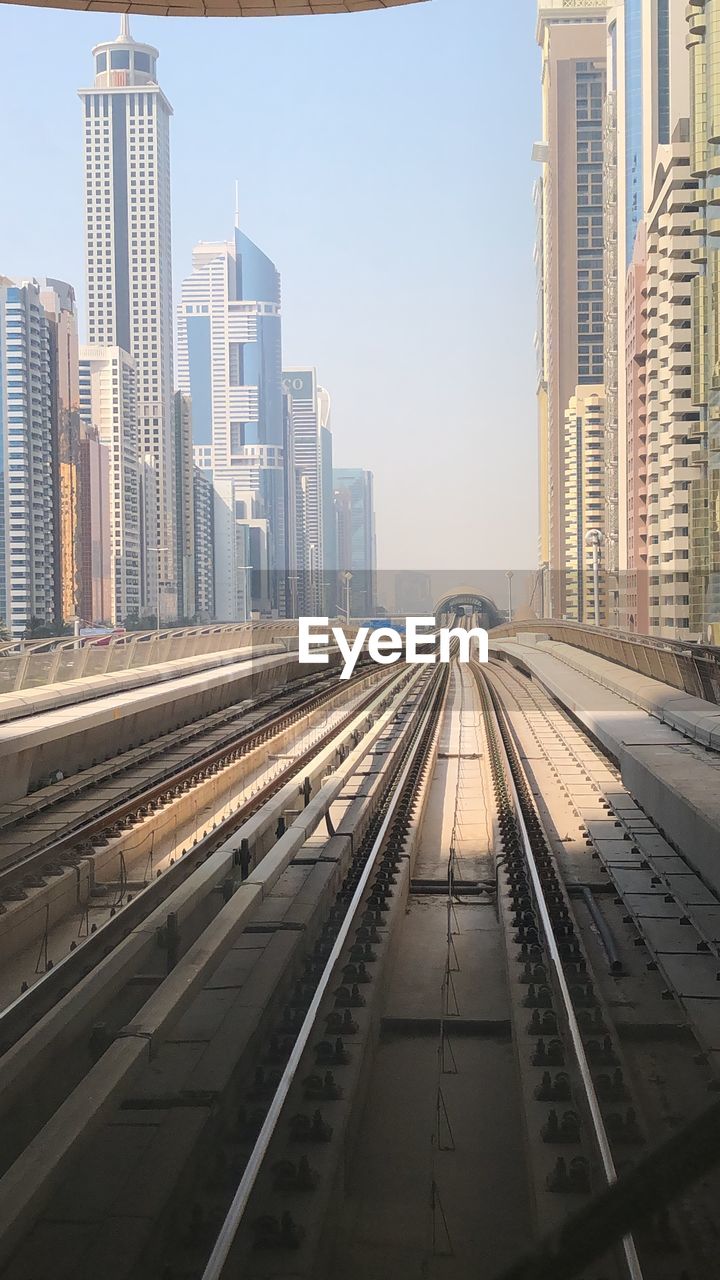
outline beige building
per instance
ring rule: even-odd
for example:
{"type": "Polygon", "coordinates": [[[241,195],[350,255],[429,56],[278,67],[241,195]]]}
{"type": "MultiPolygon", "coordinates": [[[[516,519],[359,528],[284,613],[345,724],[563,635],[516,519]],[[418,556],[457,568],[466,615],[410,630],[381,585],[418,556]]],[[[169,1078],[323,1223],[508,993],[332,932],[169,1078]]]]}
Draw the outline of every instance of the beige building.
{"type": "Polygon", "coordinates": [[[540,542],[545,564],[545,613],[575,617],[578,566],[584,561],[583,538],[567,493],[566,416],[575,400],[604,386],[604,291],[603,113],[606,87],[607,4],[586,0],[539,0],[537,36],[542,53],[542,103],[543,137],[533,153],[542,166],[538,189],[539,231],[536,255],[540,286],[538,405],[541,461],[540,542]]]}
{"type": "Polygon", "coordinates": [[[703,196],[697,220],[699,244],[695,254],[699,272],[693,283],[692,347],[692,402],[699,407],[703,434],[697,457],[701,477],[691,489],[689,505],[690,552],[689,565],[692,615],[702,620],[702,635],[720,642],[720,355],[720,250],[717,246],[720,199],[717,176],[720,164],[720,0],[695,0],[687,6],[688,42],[691,62],[690,171],[698,181],[703,196]]]}
{"type": "Polygon", "coordinates": [[[691,173],[688,121],[679,121],[670,145],[658,147],[652,198],[647,217],[646,278],[646,388],[648,616],[650,633],[673,639],[677,634],[697,633],[703,623],[690,599],[690,493],[702,479],[702,469],[697,465],[704,436],[698,407],[692,403],[692,287],[698,273],[696,224],[699,210],[699,191],[691,173]]]}
{"type": "Polygon", "coordinates": [[[610,621],[632,630],[647,631],[647,576],[645,568],[644,492],[645,478],[644,402],[641,384],[644,358],[642,312],[645,267],[643,248],[637,242],[652,200],[658,148],[670,145],[678,120],[687,118],[689,73],[685,37],[684,6],[671,0],[608,0],[608,92],[605,112],[606,204],[605,234],[606,366],[607,563],[613,577],[610,621]]]}
{"type": "Polygon", "coordinates": [[[109,623],[113,614],[111,565],[112,560],[110,514],[110,457],[108,448],[100,441],[99,434],[95,429],[83,426],[78,453],[79,501],[79,514],[82,531],[79,550],[79,580],[78,615],[85,623],[109,623]]]}
{"type": "Polygon", "coordinates": [[[121,348],[96,345],[79,348],[80,410],[82,421],[89,427],[96,429],[100,443],[107,449],[109,458],[109,500],[111,539],[110,549],[111,603],[111,620],[113,624],[123,623],[128,616],[140,616],[142,608],[141,581],[141,492],[139,462],[136,371],[132,357],[121,348]]]}
{"type": "Polygon", "coordinates": [[[563,482],[566,506],[565,579],[565,610],[567,617],[577,621],[607,625],[607,574],[599,572],[599,618],[595,617],[593,550],[587,535],[593,531],[605,534],[605,467],[604,463],[605,399],[603,387],[578,387],[566,410],[564,419],[563,482]]]}
{"type": "Polygon", "coordinates": [[[621,578],[620,624],[623,629],[645,634],[649,631],[648,605],[647,445],[647,240],[645,222],[638,226],[632,259],[626,278],[624,291],[625,311],[624,335],[625,415],[625,454],[623,465],[625,469],[627,562],[621,578]]]}

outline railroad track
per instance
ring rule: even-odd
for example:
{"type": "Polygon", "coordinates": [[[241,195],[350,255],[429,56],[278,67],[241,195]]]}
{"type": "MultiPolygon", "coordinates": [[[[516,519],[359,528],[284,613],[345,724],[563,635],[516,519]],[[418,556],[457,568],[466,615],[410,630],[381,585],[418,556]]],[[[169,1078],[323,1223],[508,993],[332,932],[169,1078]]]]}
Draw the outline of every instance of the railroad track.
{"type": "MultiPolygon", "coordinates": [[[[293,1145],[305,1130],[312,1149],[330,1139],[334,1130],[335,1103],[358,1091],[362,1063],[373,1028],[368,991],[379,988],[381,968],[387,961],[393,922],[401,896],[399,890],[405,843],[423,774],[427,770],[447,682],[446,671],[428,682],[424,700],[414,711],[415,726],[409,741],[390,768],[384,799],[351,863],[330,920],[308,967],[308,981],[294,1004],[296,1026],[290,1033],[285,1021],[275,1030],[276,1039],[285,1037],[281,1052],[282,1071],[272,1092],[259,1090],[264,1117],[231,1203],[202,1272],[202,1280],[223,1280],[237,1273],[248,1250],[294,1250],[305,1242],[307,1229],[287,1207],[287,1197],[304,1188],[330,1200],[338,1171],[343,1134],[336,1135],[335,1157],[315,1171],[306,1159],[294,1158],[293,1145]],[[260,1205],[254,1206],[249,1228],[244,1219],[254,1190],[261,1176],[260,1205]],[[267,1169],[269,1154],[275,1163],[267,1169]],[[305,1109],[294,1115],[295,1106],[305,1109]]],[[[314,1251],[318,1241],[311,1238],[308,1243],[314,1251]]]]}
{"type": "MultiPolygon", "coordinates": [[[[496,806],[498,911],[508,956],[508,989],[518,1072],[518,1091],[524,1118],[527,1166],[538,1236],[570,1220],[578,1208],[611,1184],[645,1152],[649,1136],[643,1114],[643,1100],[606,996],[597,981],[569,890],[542,825],[513,733],[496,690],[478,666],[473,668],[483,713],[489,781],[496,806]]],[[[183,1277],[222,1280],[240,1274],[254,1278],[330,1275],[321,1240],[337,1208],[332,1202],[338,1167],[323,1149],[345,1143],[346,1107],[352,1107],[371,1017],[369,988],[346,986],[353,971],[345,934],[330,954],[305,1016],[301,1043],[296,1041],[275,1093],[263,1097],[262,1127],[204,1270],[178,1270],[183,1277]],[[326,1026],[338,1028],[342,1004],[346,1035],[333,1047],[326,1026]],[[303,1106],[307,1133],[304,1147],[297,1142],[303,1106]],[[315,1206],[311,1213],[304,1206],[310,1193],[315,1206]],[[307,1099],[314,1097],[318,1108],[311,1114],[307,1099]],[[319,1069],[330,1066],[330,1078],[319,1069]]],[[[585,1280],[678,1280],[686,1276],[682,1225],[667,1217],[643,1225],[637,1240],[630,1234],[581,1271],[585,1280]]],[[[382,868],[386,876],[382,900],[373,903],[383,911],[382,929],[373,944],[374,965],[383,959],[378,943],[388,950],[408,885],[397,885],[410,813],[400,812],[382,868]]],[[[367,867],[384,854],[381,839],[369,850],[367,867]]],[[[600,769],[606,767],[595,747],[587,747],[600,769]]],[[[452,1017],[445,1024],[452,1036],[452,1017]]]]}
{"type": "MultiPolygon", "coordinates": [[[[246,880],[238,880],[215,922],[207,931],[216,941],[226,928],[235,936],[243,929],[262,939],[267,929],[256,914],[266,897],[270,910],[283,875],[316,875],[338,887],[319,915],[313,912],[313,928],[281,935],[299,959],[306,955],[306,977],[298,984],[289,973],[274,980],[281,994],[291,980],[292,998],[273,1026],[278,996],[265,995],[257,1015],[266,1026],[263,1037],[270,1053],[290,1055],[292,1042],[305,1045],[296,1038],[303,1024],[302,1001],[309,1007],[320,989],[315,974],[325,973],[324,992],[337,953],[361,905],[367,916],[353,942],[358,982],[367,981],[383,910],[382,885],[392,879],[388,866],[376,867],[380,845],[393,836],[391,825],[398,814],[412,805],[416,778],[429,727],[437,719],[446,672],[404,672],[391,678],[389,692],[376,696],[371,717],[363,733],[361,714],[347,755],[297,819],[270,846],[270,851],[246,880]],[[333,834],[330,820],[324,838],[338,846],[337,857],[325,858],[309,873],[302,851],[313,831],[326,820],[330,805],[353,789],[355,776],[359,785],[353,807],[353,834],[333,834]],[[374,883],[368,883],[373,869],[377,872],[374,883]]],[[[0,1182],[0,1252],[7,1258],[8,1242],[37,1209],[41,1191],[32,1187],[38,1172],[33,1146],[44,1154],[57,1142],[62,1146],[62,1163],[72,1170],[72,1157],[99,1121],[85,1109],[78,1128],[78,1093],[86,1094],[95,1109],[108,1109],[100,1101],[106,1088],[117,1098],[119,1063],[131,1089],[122,1106],[144,1110],[145,1105],[134,1099],[127,1059],[130,1054],[138,1069],[145,1063],[149,1044],[160,1050],[169,1026],[192,995],[184,975],[186,964],[196,987],[199,973],[192,946],[144,1007],[127,1033],[109,1044],[90,1073],[58,1109],[0,1182]]],[[[209,942],[199,940],[202,974],[211,972],[221,959],[222,947],[209,956],[209,942]]],[[[330,1049],[338,1056],[337,1040],[348,1032],[350,1003],[346,1015],[334,1013],[329,1025],[338,1024],[330,1049]]],[[[222,1070],[231,1074],[236,1064],[223,1055],[222,1070]]],[[[214,1102],[209,1113],[214,1118],[219,1108],[214,1102]]],[[[350,1002],[358,984],[350,983],[350,1002]]]]}
{"type": "MultiPolygon", "coordinates": [[[[331,674],[302,680],[287,693],[268,695],[252,703],[246,701],[142,745],[53,787],[45,788],[39,797],[5,806],[0,824],[0,909],[26,878],[55,872],[65,859],[74,860],[92,851],[92,841],[118,823],[136,821],[141,810],[165,803],[180,788],[191,784],[210,771],[219,770],[309,714],[337,695],[337,686],[331,674]],[[92,795],[108,783],[114,784],[98,798],[92,795]],[[116,783],[123,781],[122,799],[118,801],[116,783]],[[19,826],[22,832],[8,840],[8,833],[19,826]],[[83,812],[77,813],[77,800],[82,798],[83,812]],[[38,833],[34,834],[33,825],[37,819],[38,833]]],[[[348,685],[348,693],[367,672],[360,669],[348,685]]]]}
{"type": "MultiPolygon", "coordinates": [[[[292,757],[235,810],[192,843],[164,871],[131,892],[112,909],[104,922],[88,928],[86,937],[72,943],[63,956],[50,962],[37,980],[0,1012],[0,1051],[4,1053],[61,999],[112,954],[113,949],[157,911],[226,841],[307,768],[377,697],[385,681],[373,682],[359,701],[352,696],[368,679],[368,671],[360,672],[342,693],[351,699],[350,709],[302,751],[292,757]]],[[[215,746],[192,764],[146,790],[87,823],[81,854],[86,857],[108,843],[108,838],[142,821],[148,812],[172,802],[212,775],[236,763],[313,712],[338,699],[337,684],[328,681],[322,692],[292,700],[293,706],[266,720],[261,728],[235,732],[230,742],[215,746]]],[[[78,838],[76,834],[61,837],[51,851],[55,866],[61,863],[78,838]]],[[[49,849],[27,856],[31,859],[49,857],[49,849]]],[[[239,851],[234,861],[240,865],[239,851]]]]}
{"type": "MultiPolygon", "coordinates": [[[[139,952],[136,929],[121,945],[137,949],[112,997],[106,1038],[95,1039],[96,1055],[0,1178],[0,1274],[3,1280],[44,1280],[55,1249],[62,1279],[87,1280],[107,1273],[124,1280],[336,1280],[335,1225],[347,1224],[341,1213],[371,1073],[381,1071],[385,1000],[412,895],[418,919],[447,915],[447,961],[439,1019],[434,1007],[387,1020],[414,1053],[413,1035],[439,1036],[438,1063],[462,1037],[478,1037],[464,1062],[509,1062],[500,1084],[516,1108],[534,1237],[565,1231],[573,1216],[646,1156],[659,1114],[643,1055],[650,1060],[672,1124],[713,1079],[708,1063],[693,1060],[698,1040],[663,991],[655,959],[646,966],[634,932],[647,945],[623,871],[620,848],[638,869],[651,824],[630,805],[614,767],[526,682],[503,670],[473,666],[462,678],[439,749],[449,678],[447,668],[396,670],[366,709],[324,748],[325,762],[317,761],[309,801],[287,824],[277,824],[282,792],[270,797],[202,862],[148,923],[195,920],[178,953],[128,1012],[127,996],[157,963],[157,943],[139,952]],[[465,957],[484,928],[507,959],[507,1019],[450,1008],[453,910],[466,912],[465,957]],[[435,798],[451,836],[446,878],[412,880],[416,845],[438,762],[453,791],[435,798]],[[495,856],[495,882],[471,840],[468,814],[478,811],[478,776],[486,798],[481,827],[495,856]],[[258,841],[258,864],[246,879],[237,873],[241,840],[258,841]],[[585,892],[590,874],[604,911],[593,917],[585,892]],[[528,710],[532,747],[518,729],[519,708],[528,710]],[[193,918],[182,904],[183,893],[205,904],[193,918]],[[468,858],[463,867],[452,852],[457,840],[468,858]]],[[[691,1202],[633,1225],[632,1233],[573,1270],[564,1258],[562,1274],[589,1280],[709,1280],[715,1256],[713,1184],[691,1202]]],[[[477,1260],[480,1280],[496,1280],[491,1241],[477,1260]]],[[[17,1097],[21,1077],[5,1074],[0,1057],[0,1099],[17,1097]]],[[[433,1258],[438,1220],[452,1238],[432,1182],[433,1258]]],[[[310,766],[296,770],[283,792],[296,797],[310,766]]],[[[464,1151],[493,1165],[495,1152],[481,1143],[464,1151]]],[[[452,1246],[441,1263],[449,1278],[469,1273],[454,1267],[452,1246]]],[[[499,1221],[508,1209],[501,1181],[495,1189],[499,1221]]],[[[690,915],[680,928],[702,940],[690,915]]],[[[484,1090],[484,1077],[464,1086],[484,1090]]],[[[655,897],[665,901],[666,877],[655,897]]]]}
{"type": "MultiPolygon", "coordinates": [[[[712,1056],[720,1023],[720,994],[717,977],[720,967],[720,901],[630,795],[614,765],[601,752],[544,693],[506,664],[490,664],[488,678],[509,707],[516,707],[526,722],[540,753],[552,753],[554,776],[580,822],[580,833],[606,880],[606,889],[615,891],[615,906],[621,906],[622,924],[635,928],[634,946],[647,948],[653,964],[666,980],[666,999],[672,992],[707,1056],[712,1056]],[[577,803],[577,782],[572,782],[573,775],[589,787],[596,801],[596,817],[583,822],[577,803]]],[[[600,934],[610,967],[623,968],[612,939],[586,890],[581,891],[600,934]]]]}
{"type": "MultiPolygon", "coordinates": [[[[34,1208],[47,1175],[52,1181],[99,1122],[120,1087],[165,1038],[199,984],[221,960],[223,951],[251,920],[307,838],[322,820],[377,738],[381,738],[378,758],[390,770],[397,750],[415,730],[409,718],[426,678],[406,669],[385,678],[354,709],[354,715],[318,753],[310,768],[295,761],[292,778],[242,823],[235,838],[225,835],[219,848],[194,864],[195,870],[149,918],[144,929],[134,929],[72,990],[0,1060],[1,1090],[6,1144],[0,1204],[0,1250],[34,1208]],[[166,950],[172,921],[180,929],[182,945],[168,961],[167,976],[140,977],[157,966],[156,956],[166,950]],[[256,869],[244,878],[237,857],[245,839],[257,856],[256,869]],[[33,1093],[33,1115],[20,1115],[42,1058],[46,1074],[33,1093]],[[276,820],[299,795],[307,802],[287,828],[276,820]],[[103,1043],[91,1029],[101,1006],[104,1001],[107,1033],[103,1043]],[[49,1170],[41,1168],[53,1143],[58,1150],[49,1170]],[[132,1025],[122,1033],[125,1019],[132,1025]]],[[[359,801],[365,824],[373,816],[387,786],[384,768],[372,782],[370,799],[359,801]]],[[[343,861],[351,855],[352,837],[343,837],[343,861]]]]}
{"type": "MultiPolygon", "coordinates": [[[[498,895],[501,917],[508,935],[509,979],[518,1066],[526,1116],[529,1163],[532,1169],[538,1225],[556,1224],[568,1215],[568,1200],[598,1192],[600,1179],[608,1186],[617,1180],[617,1143],[624,1147],[620,1157],[626,1159],[627,1145],[644,1141],[635,1112],[627,1106],[628,1092],[621,1066],[621,1051],[595,987],[565,887],[545,836],[502,704],[477,666],[475,672],[484,714],[490,766],[503,853],[498,870],[498,895]],[[546,1151],[555,1144],[560,1152],[552,1164],[546,1151]]],[[[630,1235],[622,1241],[622,1258],[605,1257],[594,1275],[605,1278],[609,1273],[641,1280],[643,1275],[634,1239],[630,1235]]]]}

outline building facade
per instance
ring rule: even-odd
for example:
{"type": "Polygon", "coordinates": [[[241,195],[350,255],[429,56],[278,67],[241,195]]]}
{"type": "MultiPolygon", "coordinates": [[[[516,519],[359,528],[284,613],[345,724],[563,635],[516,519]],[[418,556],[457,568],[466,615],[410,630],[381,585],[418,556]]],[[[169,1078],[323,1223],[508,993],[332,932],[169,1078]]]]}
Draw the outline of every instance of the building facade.
{"type": "Polygon", "coordinates": [[[690,171],[699,188],[701,205],[697,223],[700,244],[696,250],[698,274],[692,285],[692,401],[700,410],[701,444],[696,454],[701,479],[691,487],[688,516],[690,533],[689,586],[692,615],[702,619],[702,636],[720,643],[720,359],[720,252],[716,232],[720,152],[720,4],[717,0],[696,0],[687,6],[688,45],[690,56],[690,171]]]}
{"type": "Polygon", "coordinates": [[[315,368],[292,367],[283,371],[283,388],[287,398],[295,476],[298,595],[298,608],[301,614],[312,616],[323,614],[325,597],[324,580],[322,430],[329,427],[330,401],[328,394],[318,384],[315,368]]]}
{"type": "MultiPolygon", "coordinates": [[[[237,518],[250,521],[248,539],[254,607],[260,613],[285,612],[285,576],[288,569],[285,484],[285,440],[281,370],[281,310],[280,277],[272,261],[236,226],[232,241],[200,243],[193,252],[193,273],[184,281],[178,312],[178,379],[181,390],[192,399],[194,464],[211,472],[216,485],[220,485],[237,518]]],[[[216,523],[215,546],[217,560],[234,558],[236,539],[224,517],[216,523]],[[222,533],[227,530],[230,541],[223,554],[222,533]]]]}
{"type": "Polygon", "coordinates": [[[219,622],[249,622],[252,614],[252,576],[250,526],[243,510],[238,510],[235,484],[232,477],[213,481],[213,507],[214,569],[213,581],[215,616],[219,622]]]}
{"type": "Polygon", "coordinates": [[[54,614],[57,621],[67,621],[81,615],[80,603],[83,587],[81,564],[87,565],[88,541],[92,533],[82,519],[88,509],[81,492],[80,463],[81,430],[79,412],[78,359],[78,333],[74,291],[71,285],[57,280],[47,279],[40,282],[40,298],[48,320],[51,368],[54,472],[53,478],[55,547],[54,614]]]}
{"type": "MultiPolygon", "coordinates": [[[[337,524],[334,499],[333,440],[331,431],[328,425],[321,425],[320,436],[322,501],[323,583],[323,610],[328,617],[336,616],[338,601],[338,569],[337,524]]],[[[321,415],[326,424],[330,421],[330,399],[327,395],[327,412],[321,415]]]]}
{"type": "Polygon", "coordinates": [[[175,435],[174,448],[175,478],[174,489],[177,505],[175,522],[176,538],[177,594],[179,617],[190,620],[195,616],[195,590],[194,573],[195,555],[193,482],[192,407],[189,397],[178,391],[174,398],[174,413],[175,435]]]}
{"type": "Polygon", "coordinates": [[[702,613],[695,615],[690,589],[690,494],[702,487],[701,451],[705,438],[699,407],[692,404],[692,288],[698,273],[696,224],[700,208],[698,186],[691,174],[688,121],[680,121],[669,144],[658,147],[652,199],[647,216],[646,423],[647,479],[648,631],[668,638],[702,631],[702,613]]]}
{"type": "Polygon", "coordinates": [[[143,589],[141,542],[142,500],[138,443],[137,390],[135,367],[131,356],[119,347],[94,346],[80,347],[80,415],[85,426],[96,429],[100,443],[108,450],[109,472],[111,620],[116,625],[141,616],[143,589]]]}
{"type": "Polygon", "coordinates": [[[624,366],[626,385],[626,431],[625,442],[627,533],[626,567],[621,595],[621,627],[646,635],[649,627],[648,599],[647,436],[647,264],[645,223],[641,221],[637,231],[632,261],[628,270],[625,289],[624,366]]]}
{"type": "MultiPolygon", "coordinates": [[[[147,532],[153,545],[164,547],[161,578],[170,597],[176,593],[174,463],[170,169],[170,104],[157,83],[157,50],[131,39],[127,17],[122,17],[119,37],[94,47],[94,86],[79,91],[83,106],[85,177],[85,245],[88,345],[122,349],[131,355],[135,366],[139,453],[154,457],[159,488],[156,527],[147,532]]],[[[143,587],[149,611],[155,611],[156,574],[143,587]]],[[[171,600],[169,611],[174,618],[178,607],[171,600]]]]}
{"type": "Polygon", "coordinates": [[[194,585],[195,591],[194,616],[198,622],[206,622],[215,619],[214,564],[214,491],[210,474],[196,467],[193,471],[194,547],[194,585]]]}
{"type": "Polygon", "coordinates": [[[334,507],[335,511],[338,578],[338,602],[344,609],[349,598],[351,616],[357,618],[371,618],[376,606],[376,585],[374,479],[372,472],[357,468],[335,468],[333,472],[334,507]],[[351,574],[348,590],[344,580],[347,573],[351,574]]]}
{"type": "Polygon", "coordinates": [[[55,622],[56,579],[55,566],[55,461],[53,433],[53,386],[50,326],[36,281],[17,283],[0,276],[0,447],[3,451],[0,472],[0,618],[14,639],[22,637],[34,622],[51,627],[55,622]]]}
{"type": "Polygon", "coordinates": [[[605,411],[604,388],[582,387],[570,401],[565,416],[564,466],[564,487],[567,505],[566,582],[566,615],[576,621],[602,626],[608,623],[608,585],[606,573],[602,572],[598,554],[598,587],[596,612],[594,554],[591,538],[595,535],[605,536],[605,468],[604,463],[605,411]]]}
{"type": "MultiPolygon", "coordinates": [[[[626,326],[633,304],[626,291],[635,287],[636,244],[653,198],[658,148],[669,145],[678,122],[688,114],[688,65],[683,8],[666,0],[612,0],[608,5],[608,96],[606,108],[606,161],[612,153],[615,167],[609,166],[606,199],[612,186],[613,200],[606,200],[606,293],[605,344],[607,525],[605,550],[609,566],[617,568],[610,621],[636,630],[648,625],[643,606],[643,582],[638,578],[637,541],[631,546],[637,494],[630,489],[635,464],[632,455],[634,426],[637,422],[637,405],[628,400],[634,382],[627,361],[626,326]]],[[[635,347],[634,361],[642,360],[642,349],[635,347]]]]}
{"type": "Polygon", "coordinates": [[[76,616],[86,623],[110,623],[113,616],[110,480],[110,450],[101,442],[97,429],[83,427],[78,449],[78,472],[79,517],[81,536],[79,540],[79,587],[76,616]]]}
{"type": "Polygon", "coordinates": [[[567,588],[576,584],[577,567],[584,559],[581,530],[574,524],[573,508],[566,491],[566,414],[573,400],[585,397],[587,387],[597,393],[604,383],[604,228],[603,141],[606,82],[607,4],[564,0],[539,0],[537,35],[542,54],[542,97],[543,139],[534,152],[542,167],[536,196],[541,222],[537,253],[541,300],[539,351],[538,410],[541,435],[539,447],[544,484],[540,497],[541,540],[547,548],[545,611],[557,616],[574,616],[567,606],[567,588]]]}

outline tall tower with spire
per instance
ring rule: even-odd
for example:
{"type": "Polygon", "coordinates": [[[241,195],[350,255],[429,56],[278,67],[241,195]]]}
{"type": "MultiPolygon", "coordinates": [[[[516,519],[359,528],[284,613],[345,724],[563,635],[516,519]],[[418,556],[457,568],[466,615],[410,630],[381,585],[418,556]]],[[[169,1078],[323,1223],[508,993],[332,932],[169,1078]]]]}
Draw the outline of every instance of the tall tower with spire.
{"type": "MultiPolygon", "coordinates": [[[[154,527],[145,531],[143,601],[146,614],[160,611],[161,620],[170,621],[177,616],[174,466],[170,161],[169,126],[173,109],[157,83],[157,49],[133,40],[126,15],[121,16],[118,38],[94,47],[94,86],[79,91],[84,113],[85,193],[85,252],[88,343],[93,347],[120,347],[132,356],[136,369],[139,452],[142,463],[154,471],[158,500],[154,505],[154,527]]],[[[121,483],[121,477],[111,477],[111,483],[121,483]]]]}

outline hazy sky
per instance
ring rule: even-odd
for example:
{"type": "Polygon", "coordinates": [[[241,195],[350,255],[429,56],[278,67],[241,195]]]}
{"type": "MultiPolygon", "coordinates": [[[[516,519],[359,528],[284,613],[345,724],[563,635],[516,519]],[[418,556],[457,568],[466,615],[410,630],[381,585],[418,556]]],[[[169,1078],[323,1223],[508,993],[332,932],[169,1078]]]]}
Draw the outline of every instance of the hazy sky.
{"type": "MultiPolygon", "coordinates": [[[[314,364],[332,396],[336,464],[368,467],[375,472],[379,558],[381,568],[527,568],[536,564],[536,445],[533,334],[535,319],[531,145],[539,131],[539,65],[534,40],[534,0],[431,0],[427,3],[356,15],[279,19],[132,18],[132,33],[160,49],[159,80],[174,108],[172,151],[174,268],[176,297],[195,241],[229,237],[233,223],[235,177],[240,180],[242,228],[275,260],[283,279],[285,361],[314,364]]],[[[92,84],[91,46],[117,34],[116,15],[41,10],[0,4],[0,275],[52,275],[73,282],[82,300],[82,133],[77,88],[92,84]]]]}

